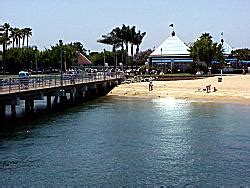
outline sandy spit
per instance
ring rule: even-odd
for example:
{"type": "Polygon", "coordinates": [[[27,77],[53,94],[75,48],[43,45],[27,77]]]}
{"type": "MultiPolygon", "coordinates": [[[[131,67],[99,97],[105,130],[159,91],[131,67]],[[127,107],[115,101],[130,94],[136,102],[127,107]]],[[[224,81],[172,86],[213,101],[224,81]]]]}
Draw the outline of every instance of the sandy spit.
{"type": "Polygon", "coordinates": [[[194,80],[165,81],[153,81],[153,90],[149,92],[149,82],[141,82],[126,84],[122,84],[114,88],[108,95],[116,96],[131,97],[150,98],[154,98],[163,97],[161,98],[172,97],[178,99],[194,100],[198,100],[214,102],[218,102],[241,103],[250,104],[250,75],[234,75],[230,76],[223,76],[222,82],[218,82],[218,77],[211,77],[202,79],[194,80]],[[211,85],[211,90],[208,94],[205,90],[207,85],[211,85]],[[214,92],[214,86],[218,90],[214,92]]]}

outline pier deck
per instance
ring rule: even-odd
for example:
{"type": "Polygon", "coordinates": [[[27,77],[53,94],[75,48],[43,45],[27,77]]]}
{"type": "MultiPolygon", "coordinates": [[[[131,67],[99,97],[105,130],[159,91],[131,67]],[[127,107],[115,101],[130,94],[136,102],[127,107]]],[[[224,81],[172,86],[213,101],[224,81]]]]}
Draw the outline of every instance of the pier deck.
{"type": "Polygon", "coordinates": [[[16,105],[20,105],[20,100],[25,100],[25,112],[31,112],[34,110],[35,100],[42,100],[47,99],[47,108],[50,109],[55,105],[59,104],[63,105],[65,103],[72,103],[76,101],[87,100],[90,98],[94,98],[101,95],[104,95],[121,82],[123,75],[115,73],[110,73],[106,74],[100,73],[91,74],[73,75],[48,75],[34,76],[30,77],[25,80],[21,79],[17,77],[12,77],[1,81],[0,86],[0,117],[4,117],[6,113],[6,106],[9,105],[11,106],[11,112],[14,117],[16,114],[16,105]],[[53,98],[53,104],[51,103],[53,98]]]}

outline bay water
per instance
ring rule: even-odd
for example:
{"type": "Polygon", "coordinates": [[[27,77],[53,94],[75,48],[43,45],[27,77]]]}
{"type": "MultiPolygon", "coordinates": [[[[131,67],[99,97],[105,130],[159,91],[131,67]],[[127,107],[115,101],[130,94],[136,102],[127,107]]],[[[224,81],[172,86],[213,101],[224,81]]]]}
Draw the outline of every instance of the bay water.
{"type": "Polygon", "coordinates": [[[27,117],[8,125],[1,125],[0,140],[0,186],[58,186],[119,187],[143,187],[180,186],[184,187],[245,186],[250,186],[250,106],[241,104],[213,103],[179,100],[168,98],[149,99],[129,98],[106,96],[93,101],[84,103],[77,106],[65,109],[64,111],[41,115],[37,117],[27,117]]]}

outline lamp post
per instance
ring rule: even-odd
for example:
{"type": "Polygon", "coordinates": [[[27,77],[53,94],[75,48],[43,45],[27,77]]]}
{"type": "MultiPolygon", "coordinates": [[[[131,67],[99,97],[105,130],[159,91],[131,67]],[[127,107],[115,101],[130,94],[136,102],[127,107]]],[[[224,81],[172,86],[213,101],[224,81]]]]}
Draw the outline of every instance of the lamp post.
{"type": "Polygon", "coordinates": [[[37,46],[32,46],[32,47],[35,51],[35,69],[36,75],[38,70],[37,61],[37,46]]]}
{"type": "MultiPolygon", "coordinates": [[[[161,51],[161,65],[162,67],[162,62],[163,64],[162,59],[162,48],[160,49],[161,51]]],[[[165,62],[164,64],[164,71],[163,69],[165,75],[165,62]]]]}
{"type": "Polygon", "coordinates": [[[62,87],[63,84],[63,80],[62,82],[63,74],[62,69],[63,65],[62,67],[62,60],[63,62],[62,57],[62,47],[63,43],[61,39],[59,40],[60,52],[60,61],[61,71],[60,69],[61,80],[60,81],[62,87]]]}
{"type": "Polygon", "coordinates": [[[66,64],[66,58],[67,52],[65,51],[63,51],[64,57],[64,65],[65,73],[67,69],[67,64],[66,66],[67,62],[66,64]]]}
{"type": "Polygon", "coordinates": [[[75,65],[75,70],[76,68],[78,72],[79,68],[79,58],[80,52],[78,51],[76,51],[75,54],[77,57],[77,61],[74,61],[78,63],[75,65]]]}
{"type": "Polygon", "coordinates": [[[105,81],[105,65],[106,61],[105,56],[105,51],[107,50],[103,49],[104,53],[104,58],[103,69],[104,79],[105,81]]]}
{"type": "Polygon", "coordinates": [[[117,79],[117,53],[115,51],[115,73],[117,79]]]}

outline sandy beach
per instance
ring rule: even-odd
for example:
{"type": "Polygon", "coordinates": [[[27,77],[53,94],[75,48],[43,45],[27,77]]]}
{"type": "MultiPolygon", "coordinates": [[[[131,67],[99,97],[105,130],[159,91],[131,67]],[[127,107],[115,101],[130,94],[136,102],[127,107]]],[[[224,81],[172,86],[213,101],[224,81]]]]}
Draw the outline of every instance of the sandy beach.
{"type": "Polygon", "coordinates": [[[129,97],[152,98],[156,98],[161,97],[163,98],[170,97],[178,99],[194,100],[198,100],[216,102],[244,103],[250,104],[250,75],[230,75],[222,77],[222,82],[218,82],[218,76],[194,80],[165,81],[153,81],[153,90],[149,92],[149,82],[141,82],[126,84],[122,84],[114,88],[108,95],[121,96],[129,97]],[[204,91],[207,85],[211,85],[211,92],[204,91]],[[214,86],[218,90],[214,92],[214,86]]]}

